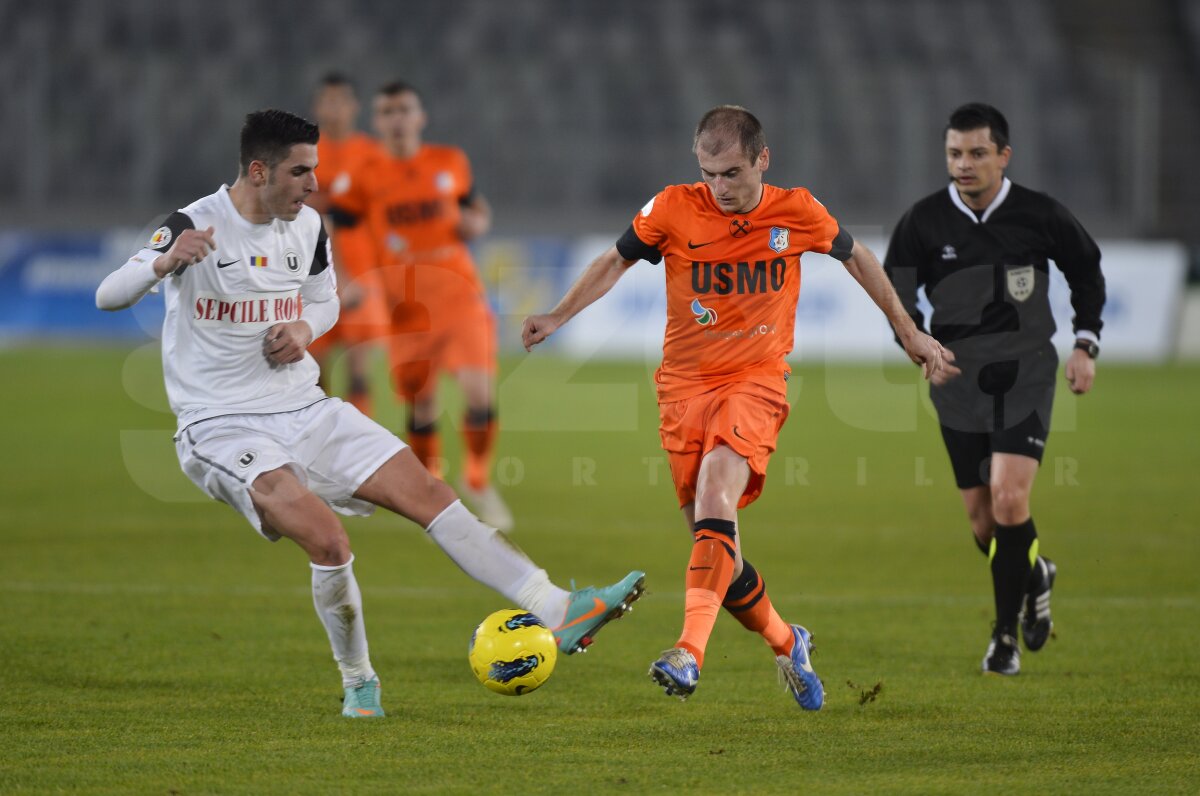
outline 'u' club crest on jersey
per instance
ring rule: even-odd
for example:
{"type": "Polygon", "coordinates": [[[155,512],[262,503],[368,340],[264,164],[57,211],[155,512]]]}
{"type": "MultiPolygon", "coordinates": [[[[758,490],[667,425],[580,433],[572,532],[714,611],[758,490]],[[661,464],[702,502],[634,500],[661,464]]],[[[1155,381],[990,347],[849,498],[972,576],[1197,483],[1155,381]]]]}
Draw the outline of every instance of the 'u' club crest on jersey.
{"type": "Polygon", "coordinates": [[[288,271],[294,273],[300,271],[300,259],[298,254],[292,250],[288,250],[285,254],[285,264],[288,271]]]}

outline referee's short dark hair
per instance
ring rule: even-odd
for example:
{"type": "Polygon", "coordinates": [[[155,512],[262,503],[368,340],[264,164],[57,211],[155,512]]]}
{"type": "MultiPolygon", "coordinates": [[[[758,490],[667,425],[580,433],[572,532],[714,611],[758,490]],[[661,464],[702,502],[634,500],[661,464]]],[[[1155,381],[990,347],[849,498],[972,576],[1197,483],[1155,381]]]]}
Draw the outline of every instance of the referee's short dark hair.
{"type": "Polygon", "coordinates": [[[992,140],[996,143],[997,151],[1003,151],[1009,144],[1009,129],[1007,121],[1001,112],[991,105],[980,103],[969,103],[961,106],[952,113],[942,136],[951,129],[962,132],[985,128],[989,129],[992,140]]]}
{"type": "Polygon", "coordinates": [[[257,160],[264,162],[271,168],[286,159],[292,147],[297,144],[317,144],[319,136],[319,130],[317,125],[303,118],[282,110],[268,109],[247,113],[240,137],[240,174],[247,174],[250,163],[257,160]]]}

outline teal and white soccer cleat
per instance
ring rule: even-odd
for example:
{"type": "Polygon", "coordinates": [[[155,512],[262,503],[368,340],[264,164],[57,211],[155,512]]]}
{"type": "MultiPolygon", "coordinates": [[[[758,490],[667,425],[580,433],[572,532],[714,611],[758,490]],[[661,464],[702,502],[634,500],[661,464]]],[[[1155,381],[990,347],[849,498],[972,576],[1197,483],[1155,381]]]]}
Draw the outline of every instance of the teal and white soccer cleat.
{"type": "Polygon", "coordinates": [[[380,702],[381,684],[377,676],[363,682],[357,686],[349,686],[345,688],[345,692],[342,715],[347,717],[358,718],[384,717],[385,713],[380,702]]]}
{"type": "Polygon", "coordinates": [[[632,604],[643,594],[645,573],[634,570],[616,584],[601,588],[589,587],[571,592],[565,617],[562,624],[552,630],[559,651],[568,655],[585,651],[601,628],[609,622],[619,618],[632,609],[632,604]]]}
{"type": "Polygon", "coordinates": [[[698,683],[699,669],[694,655],[688,650],[681,648],[673,648],[663,652],[659,659],[652,663],[649,672],[650,677],[659,685],[663,687],[667,696],[678,696],[682,702],[695,692],[698,683]]]}
{"type": "Polygon", "coordinates": [[[823,705],[823,684],[811,666],[812,637],[808,630],[799,625],[792,625],[794,644],[790,655],[778,655],[776,660],[782,680],[802,709],[813,711],[820,710],[823,705]]]}

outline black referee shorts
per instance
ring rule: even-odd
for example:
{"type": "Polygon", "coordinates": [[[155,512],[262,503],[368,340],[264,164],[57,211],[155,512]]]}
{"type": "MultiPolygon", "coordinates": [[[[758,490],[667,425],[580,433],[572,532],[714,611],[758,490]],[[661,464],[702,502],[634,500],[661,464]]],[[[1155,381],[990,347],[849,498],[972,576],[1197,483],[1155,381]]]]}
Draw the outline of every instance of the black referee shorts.
{"type": "Polygon", "coordinates": [[[944,386],[931,388],[931,398],[938,413],[943,439],[950,457],[958,488],[965,489],[989,484],[992,453],[998,452],[1027,456],[1041,462],[1048,436],[1055,389],[1057,357],[1052,347],[1047,346],[1014,359],[983,364],[967,361],[961,363],[962,375],[944,386]]]}
{"type": "Polygon", "coordinates": [[[958,430],[942,425],[941,431],[951,462],[958,488],[965,489],[988,485],[990,480],[991,456],[996,452],[1022,455],[1042,461],[1049,430],[1040,413],[1032,412],[1021,422],[1007,429],[989,432],[972,432],[958,430]]]}

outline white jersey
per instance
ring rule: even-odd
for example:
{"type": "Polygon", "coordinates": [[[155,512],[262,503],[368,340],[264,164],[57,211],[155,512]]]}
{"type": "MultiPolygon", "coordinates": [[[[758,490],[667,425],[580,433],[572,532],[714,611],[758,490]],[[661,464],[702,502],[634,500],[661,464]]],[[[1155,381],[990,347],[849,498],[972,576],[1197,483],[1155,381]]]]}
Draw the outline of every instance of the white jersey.
{"type": "MultiPolygon", "coordinates": [[[[171,215],[130,263],[155,260],[184,230],[212,228],[216,249],[198,264],[183,268],[163,280],[166,309],[162,341],[162,359],[167,394],[180,430],[198,421],[223,415],[285,412],[299,409],[327,397],[317,385],[319,366],[307,351],[301,361],[285,365],[273,365],[264,354],[264,334],[273,324],[298,320],[306,303],[336,302],[336,284],[328,240],[319,213],[305,206],[294,221],[275,219],[262,225],[249,222],[235,208],[225,185],[219,190],[171,215]]],[[[327,328],[314,328],[314,339],[327,328]]]]}

